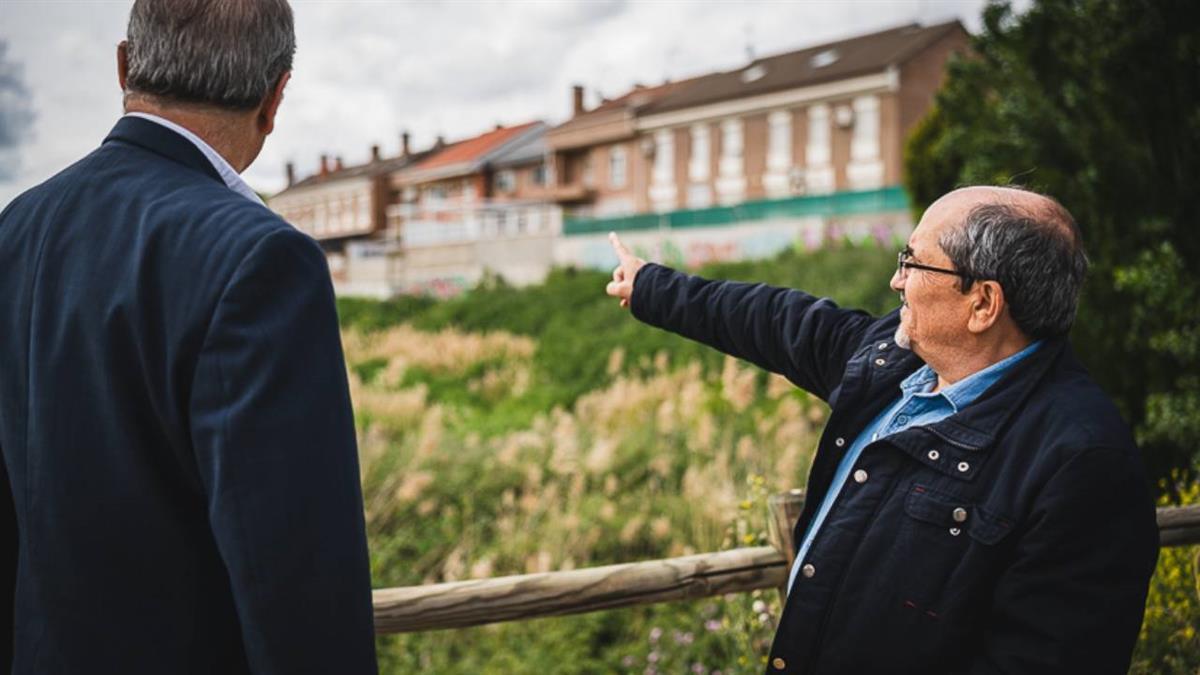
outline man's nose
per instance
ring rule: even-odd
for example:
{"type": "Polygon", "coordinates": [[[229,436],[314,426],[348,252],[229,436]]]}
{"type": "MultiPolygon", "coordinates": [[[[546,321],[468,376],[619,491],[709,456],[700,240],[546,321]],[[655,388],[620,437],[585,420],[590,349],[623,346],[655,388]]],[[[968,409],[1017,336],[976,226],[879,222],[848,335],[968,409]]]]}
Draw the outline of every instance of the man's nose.
{"type": "Polygon", "coordinates": [[[902,276],[901,271],[898,267],[894,272],[889,284],[891,289],[898,292],[903,291],[905,279],[902,276]]]}

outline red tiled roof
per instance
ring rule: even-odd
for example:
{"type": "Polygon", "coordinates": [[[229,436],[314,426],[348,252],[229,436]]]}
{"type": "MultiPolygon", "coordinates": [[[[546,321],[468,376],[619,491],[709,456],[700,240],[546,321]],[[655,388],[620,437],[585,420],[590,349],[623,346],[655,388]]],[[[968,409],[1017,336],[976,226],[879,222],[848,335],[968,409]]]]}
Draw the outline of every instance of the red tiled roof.
{"type": "Polygon", "coordinates": [[[535,121],[516,126],[499,128],[469,139],[451,144],[413,167],[417,171],[452,165],[475,160],[488,152],[497,148],[540,123],[535,121]]]}

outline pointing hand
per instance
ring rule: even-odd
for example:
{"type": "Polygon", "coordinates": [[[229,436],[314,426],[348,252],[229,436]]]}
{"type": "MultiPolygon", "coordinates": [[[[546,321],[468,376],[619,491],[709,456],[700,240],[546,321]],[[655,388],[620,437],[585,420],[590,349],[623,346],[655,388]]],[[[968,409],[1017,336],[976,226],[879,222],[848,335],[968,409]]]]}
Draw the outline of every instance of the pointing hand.
{"type": "Polygon", "coordinates": [[[613,280],[607,284],[606,293],[611,296],[619,298],[621,307],[629,307],[636,275],[645,262],[631,253],[619,239],[614,232],[610,232],[609,238],[620,262],[613,272],[613,280]]]}

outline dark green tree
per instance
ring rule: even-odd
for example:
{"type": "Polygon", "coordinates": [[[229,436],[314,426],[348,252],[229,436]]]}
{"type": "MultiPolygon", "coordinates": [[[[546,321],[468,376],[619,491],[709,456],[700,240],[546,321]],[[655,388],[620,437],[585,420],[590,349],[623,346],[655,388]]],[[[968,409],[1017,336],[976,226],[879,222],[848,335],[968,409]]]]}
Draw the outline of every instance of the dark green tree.
{"type": "Polygon", "coordinates": [[[1133,425],[1154,478],[1163,478],[1174,468],[1192,469],[1200,447],[1200,235],[1196,230],[1200,217],[1200,6],[1190,0],[1041,0],[1018,16],[1006,2],[994,2],[983,11],[983,31],[973,39],[973,54],[953,61],[935,107],[909,140],[905,157],[908,187],[919,209],[948,190],[963,184],[1018,184],[1054,195],[1074,214],[1082,229],[1093,266],[1072,338],[1075,348],[1133,425]]]}

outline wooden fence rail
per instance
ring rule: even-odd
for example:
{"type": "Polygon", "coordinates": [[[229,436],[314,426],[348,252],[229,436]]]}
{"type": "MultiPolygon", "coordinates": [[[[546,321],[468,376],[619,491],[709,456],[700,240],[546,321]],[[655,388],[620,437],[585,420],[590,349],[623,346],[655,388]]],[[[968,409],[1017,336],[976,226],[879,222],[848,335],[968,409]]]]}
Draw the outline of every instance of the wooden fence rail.
{"type": "MultiPolygon", "coordinates": [[[[803,497],[798,491],[771,497],[772,523],[770,529],[773,546],[747,548],[668,559],[573,570],[374,590],[375,628],[379,634],[436,630],[578,613],[764,589],[781,589],[786,582],[791,554],[790,527],[785,525],[794,521],[803,497]]],[[[1157,516],[1162,546],[1179,546],[1200,543],[1200,506],[1159,508],[1157,516]]]]}

